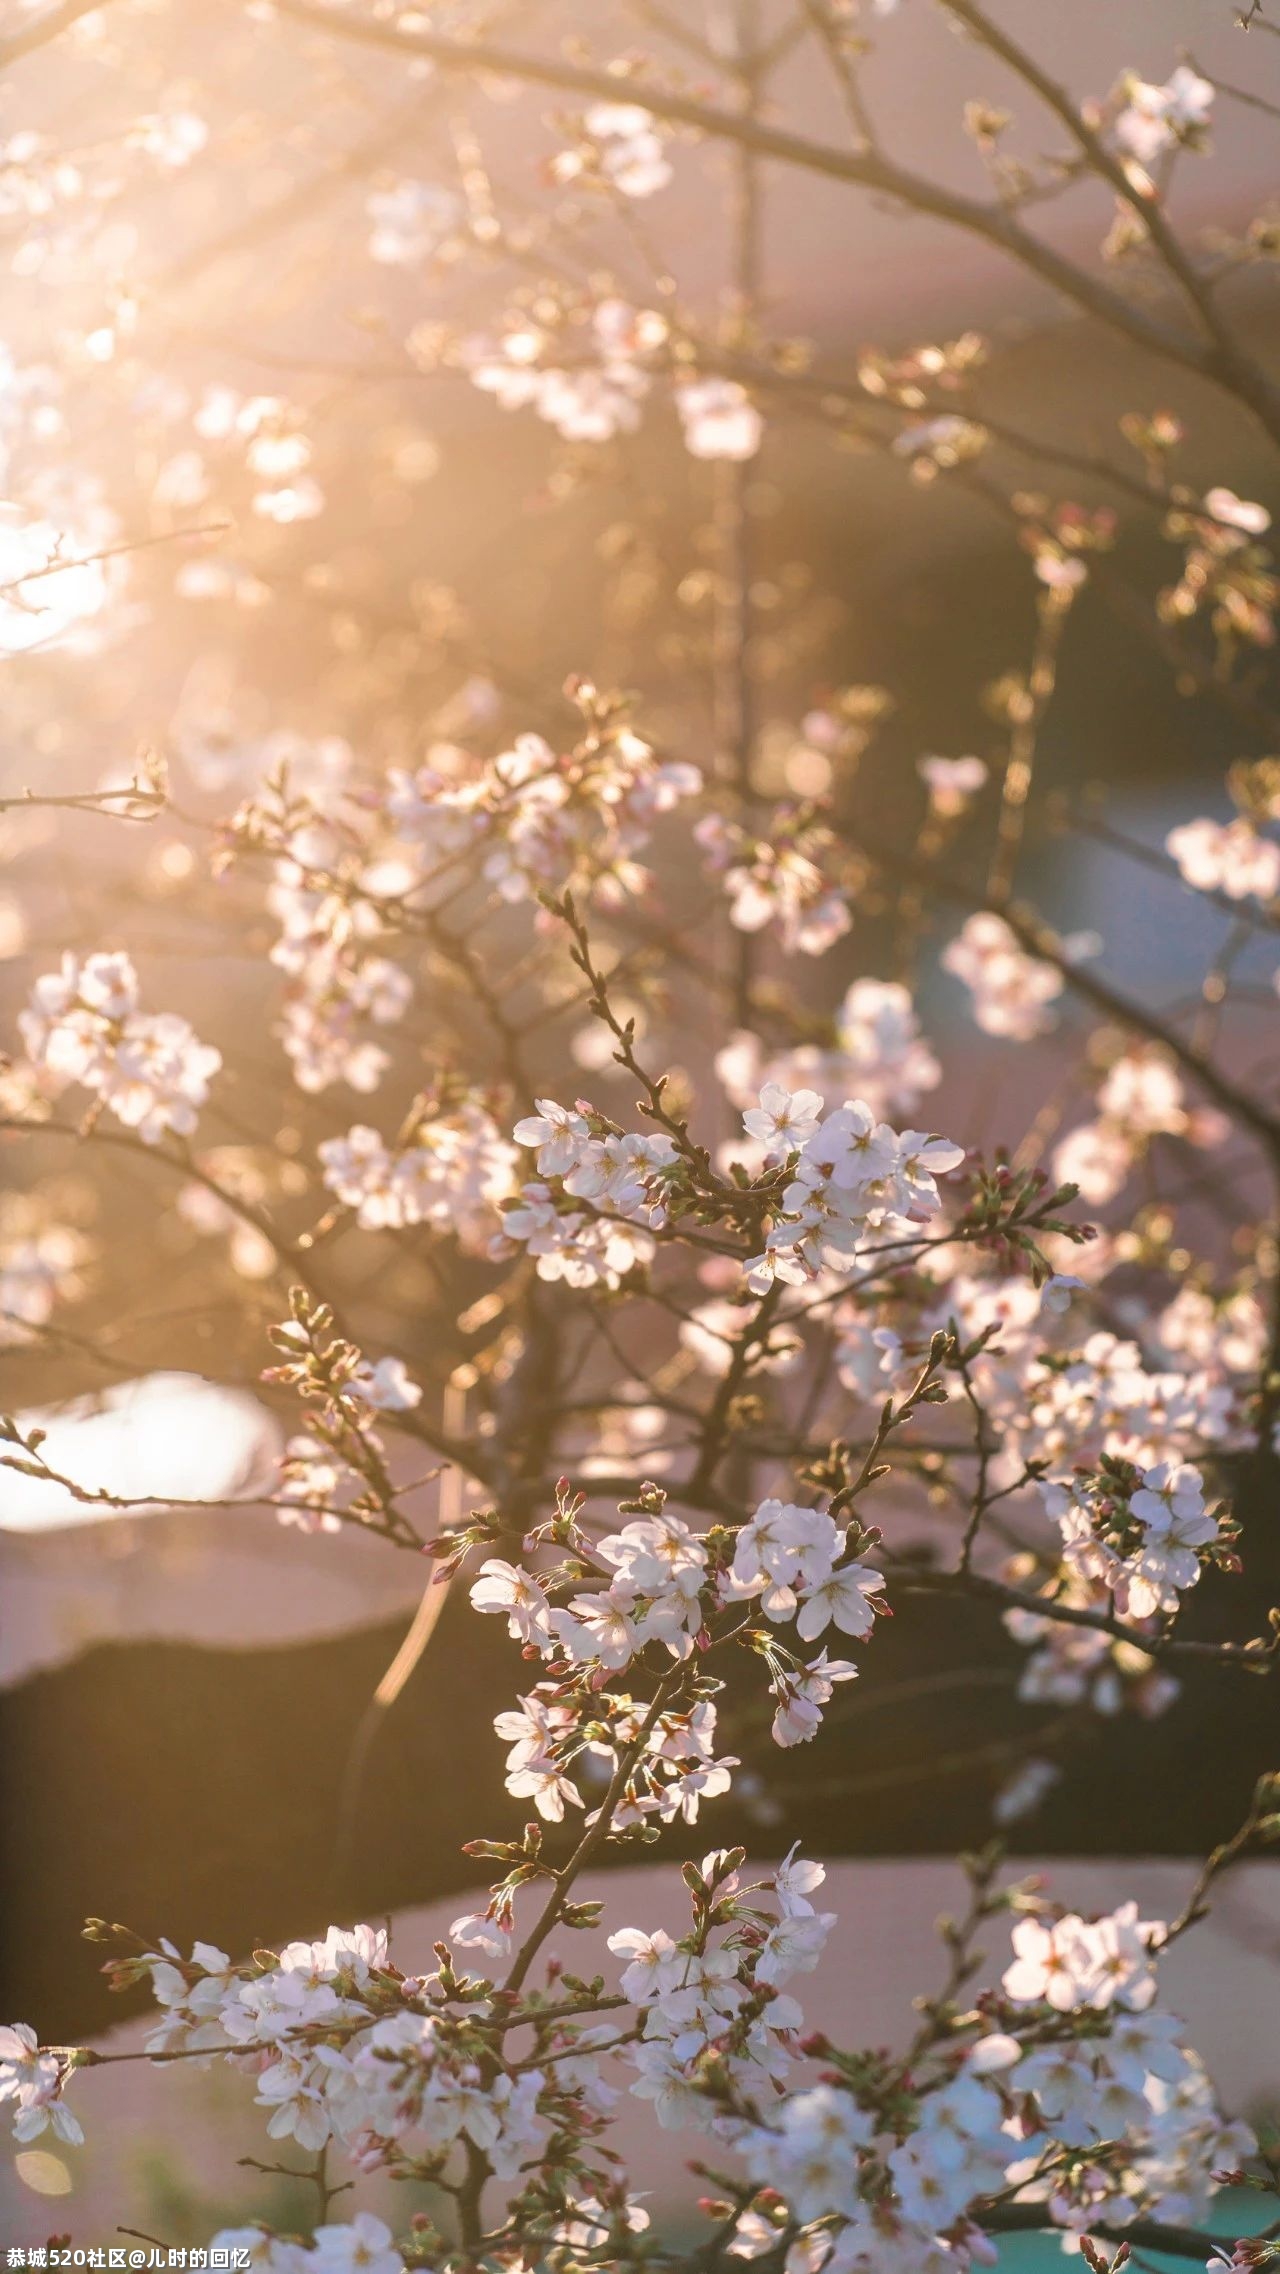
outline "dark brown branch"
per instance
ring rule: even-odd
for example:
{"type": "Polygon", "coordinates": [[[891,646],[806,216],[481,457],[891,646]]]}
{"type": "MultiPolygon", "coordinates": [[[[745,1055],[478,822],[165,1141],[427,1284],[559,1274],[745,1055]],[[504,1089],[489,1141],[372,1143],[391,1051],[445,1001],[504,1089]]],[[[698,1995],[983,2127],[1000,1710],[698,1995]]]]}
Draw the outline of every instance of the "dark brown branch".
{"type": "Polygon", "coordinates": [[[1193,1658],[1264,1674],[1276,1668],[1280,1634],[1244,1643],[1212,1641],[1148,1633],[1107,1612],[1063,1603],[1050,1597],[1027,1593],[973,1571],[949,1572],[894,1572],[889,1574],[897,1594],[932,1593],[967,1596],[1034,1615],[1049,1622],[1067,1624],[1107,1634],[1128,1643],[1153,1658],[1193,1658]]]}

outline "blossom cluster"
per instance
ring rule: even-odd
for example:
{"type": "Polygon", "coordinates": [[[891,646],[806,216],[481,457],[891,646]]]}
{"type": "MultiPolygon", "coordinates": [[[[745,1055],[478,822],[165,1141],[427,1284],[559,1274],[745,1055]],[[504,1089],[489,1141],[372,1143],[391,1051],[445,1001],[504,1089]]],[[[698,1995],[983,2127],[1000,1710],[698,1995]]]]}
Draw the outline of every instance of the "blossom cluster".
{"type": "Polygon", "coordinates": [[[833,833],[811,808],[794,808],[775,811],[768,835],[751,833],[717,813],[708,814],[694,832],[710,872],[722,877],[733,927],[749,935],[771,928],[786,952],[821,956],[850,929],[852,921],[845,864],[833,833]]]}
{"type": "Polygon", "coordinates": [[[403,1229],[422,1224],[454,1233],[464,1247],[480,1251],[497,1230],[499,1205],[513,1190],[518,1157],[479,1098],[468,1097],[443,1103],[441,1110],[417,1118],[411,1140],[389,1148],[378,1133],[366,1125],[354,1125],[345,1136],[324,1140],[318,1149],[325,1183],[343,1205],[354,1210],[357,1224],[366,1229],[403,1229]]]}
{"type": "Polygon", "coordinates": [[[586,1105],[571,1109],[542,1098],[537,1114],[515,1124],[516,1143],[535,1150],[539,1180],[522,1184],[515,1204],[506,1208],[497,1245],[499,1255],[521,1245],[536,1260],[539,1277],[579,1287],[617,1286],[634,1267],[648,1263],[655,1253],[653,1235],[667,1224],[666,1188],[677,1163],[676,1144],[670,1135],[614,1132],[586,1105]]]}
{"type": "Polygon", "coordinates": [[[716,1070],[732,1102],[742,1111],[756,1106],[763,1083],[787,1091],[857,1094],[880,1120],[915,1112],[925,1094],[939,1086],[942,1067],[922,1031],[910,990],[899,982],[863,977],[851,982],[833,1016],[829,1041],[802,1044],[767,1056],[757,1037],[747,1031],[734,1035],[716,1056],[716,1070]]]}
{"type": "Polygon", "coordinates": [[[1027,1041],[1046,1031],[1053,1021],[1052,1007],[1063,993],[1063,976],[1051,965],[1026,953],[1003,917],[993,912],[978,912],[968,918],[956,939],[942,952],[942,967],[961,980],[972,994],[974,1019],[984,1032],[1014,1041],[1027,1041]]]}
{"type": "MultiPolygon", "coordinates": [[[[684,1870],[693,1913],[687,1934],[625,1926],[608,1934],[617,1990],[549,1970],[546,1989],[512,1994],[502,1984],[517,1954],[510,1885],[486,1912],[457,1918],[430,1974],[406,1975],[393,1961],[385,1931],[357,1925],[236,1961],[199,1941],[186,1959],[170,1941],[108,1962],[116,1987],[146,1980],[162,2013],[147,2046],[152,2058],[222,2058],[251,2081],[270,2136],[315,2151],[336,2142],[359,2170],[438,2179],[475,2165],[520,2191],[510,2209],[512,2235],[534,2221],[554,2267],[561,2251],[607,2246],[628,2263],[648,2215],[599,2159],[599,2139],[624,2088],[668,2128],[706,2131],[743,2172],[729,2205],[730,2257],[751,2261],[785,2244],[790,2263],[841,2274],[940,2274],[991,2262],[982,2213],[994,2200],[1043,2205],[1047,2223],[1084,2235],[1099,2216],[1126,2223],[1158,2208],[1171,2220],[1202,2218],[1218,2178],[1253,2152],[1252,2135],[1220,2117],[1203,2068],[1174,2017],[1156,2009],[1159,1959],[1170,1930],[1127,1906],[1092,1920],[1060,1911],[1026,1888],[980,1889],[983,1916],[1012,1911],[1013,1956],[999,1984],[923,2034],[911,2056],[836,2049],[822,2034],[806,2035],[803,2010],[786,1985],[818,1967],[836,1918],[815,1908],[824,1868],[795,1854],[754,1880],[741,1849],[713,1851],[684,1870]],[[537,2053],[514,2051],[533,2029],[537,2053]]],[[[217,2243],[247,2244],[285,2274],[401,2266],[389,2229],[366,2212],[346,2224],[322,2224],[308,2249],[255,2228],[222,2230],[217,2243]]],[[[16,2102],[18,2135],[79,2139],[60,2064],[21,2026],[0,2044],[0,2096],[16,2102]]],[[[538,1877],[538,1842],[526,1835],[514,1875],[517,1883],[538,1877]]],[[[454,2264],[449,2246],[421,2221],[417,2242],[454,2264]]]]}
{"type": "Polygon", "coordinates": [[[643,889],[647,878],[637,859],[661,816],[701,791],[702,773],[687,761],[663,757],[618,714],[604,711],[591,716],[594,691],[583,687],[577,697],[591,719],[591,730],[578,750],[561,756],[538,734],[524,734],[490,762],[449,770],[430,761],[414,774],[391,769],[385,801],[386,815],[397,833],[429,871],[465,851],[477,853],[482,877],[504,901],[518,902],[589,883],[612,894],[643,889]]]}
{"type": "Polygon", "coordinates": [[[316,1094],[340,1082],[365,1095],[380,1087],[390,1053],[369,1030],[400,1025],[414,1001],[414,983],[400,956],[407,939],[440,939],[435,909],[465,882],[487,894],[496,910],[573,888],[611,906],[648,889],[651,878],[639,859],[661,818],[701,791],[701,772],[685,760],[664,757],[630,727],[621,711],[584,684],[575,692],[589,729],[577,749],[558,755],[540,735],[524,734],[490,761],[441,745],[415,770],[391,766],[379,780],[363,778],[341,742],[336,765],[312,765],[307,747],[276,752],[265,787],[244,801],[227,826],[225,858],[265,856],[273,868],[267,902],[281,929],[270,958],[287,978],[281,1033],[299,1087],[316,1094]]]}
{"type": "Polygon", "coordinates": [[[0,1347],[19,1346],[32,1340],[50,1321],[58,1305],[78,1299],[85,1292],[87,1271],[95,1246],[79,1226],[59,1220],[49,1211],[27,1203],[24,1196],[9,1194],[0,1199],[0,1347]]]}
{"type": "Polygon", "coordinates": [[[748,1135],[764,1145],[766,1163],[786,1162],[793,1174],[781,1191],[776,1219],[766,1236],[764,1250],[745,1264],[746,1284],[759,1295],[776,1283],[801,1286],[816,1279],[824,1268],[840,1273],[852,1271],[868,1229],[882,1229],[898,1218],[908,1225],[923,1225],[941,1209],[937,1178],[962,1165],[964,1148],[938,1136],[914,1130],[898,1132],[875,1118],[868,1104],[855,1098],[824,1114],[824,1098],[810,1090],[788,1093],[767,1084],[758,1107],[743,1116],[748,1135]]]}
{"type": "MultiPolygon", "coordinates": [[[[714,1553],[689,1526],[665,1510],[659,1489],[646,1487],[646,1512],[590,1547],[580,1540],[579,1575],[608,1581],[573,1593],[573,1579],[543,1583],[533,1571],[490,1556],[471,1587],[471,1604],[482,1613],[505,1616],[510,1634],[550,1663],[560,1679],[585,1684],[599,1702],[584,1765],[612,1776],[632,1746],[638,1749],[619,1805],[635,1822],[650,1814],[696,1820],[699,1796],[727,1789],[734,1760],[715,1757],[716,1710],[705,1694],[689,1712],[661,1714],[646,1728],[631,1697],[604,1687],[656,1642],[676,1661],[693,1661],[719,1631],[753,1603],[772,1625],[794,1625],[799,1642],[811,1644],[831,1628],[862,1641],[872,1632],[876,1611],[885,1612],[883,1573],[850,1552],[851,1526],[818,1509],[768,1500],[714,1553]]],[[[559,1698],[555,1679],[521,1701],[520,1713],[499,1716],[498,1733],[514,1743],[508,1759],[507,1789],[558,1822],[565,1803],[586,1804],[565,1770],[584,1750],[575,1712],[559,1698]]],[[[813,1737],[836,1684],[855,1678],[856,1667],[823,1651],[808,1662],[761,1628],[751,1638],[769,1668],[775,1702],[774,1741],[788,1747],[813,1737]]]]}
{"type": "MultiPolygon", "coordinates": [[[[474,385],[508,411],[529,408],[568,443],[602,444],[636,431],[670,340],[668,319],[655,309],[637,308],[612,293],[594,300],[585,323],[554,333],[518,314],[497,337],[482,335],[462,340],[453,352],[474,385]]],[[[756,457],[766,426],[761,410],[741,382],[715,373],[701,375],[677,368],[669,389],[686,450],[696,459],[742,462],[756,457]]],[[[609,163],[650,139],[645,135],[630,142],[615,136],[599,144],[612,179],[619,179],[609,163]]]]}
{"type": "Polygon", "coordinates": [[[98,1103],[148,1144],[156,1144],[169,1130],[182,1137],[192,1135],[211,1080],[222,1064],[220,1051],[199,1041],[188,1022],[176,1013],[147,1013],[140,1010],[137,974],[127,954],[98,952],[82,960],[67,950],[57,971],[36,980],[28,1008],[19,1014],[19,1027],[31,1064],[56,1093],[75,1083],[90,1091],[98,1103]]]}
{"type": "Polygon", "coordinates": [[[1162,1461],[1144,1470],[1109,1462],[1097,1475],[1045,1486],[1046,1509],[1056,1519],[1062,1536],[1064,1564],[1081,1580],[1101,1583],[1124,1616],[1139,1619],[1177,1610],[1179,1591],[1195,1585],[1201,1576],[1202,1552],[1219,1541],[1219,1520],[1205,1507],[1202,1478],[1194,1468],[1162,1461]]]}
{"type": "Polygon", "coordinates": [[[61,2095],[66,2073],[63,2063],[52,2052],[41,2049],[36,2033],[25,2023],[0,2028],[0,2103],[14,2103],[13,2136],[24,2143],[50,2129],[54,2137],[72,2145],[82,2143],[85,2134],[78,2120],[61,2095]]]}

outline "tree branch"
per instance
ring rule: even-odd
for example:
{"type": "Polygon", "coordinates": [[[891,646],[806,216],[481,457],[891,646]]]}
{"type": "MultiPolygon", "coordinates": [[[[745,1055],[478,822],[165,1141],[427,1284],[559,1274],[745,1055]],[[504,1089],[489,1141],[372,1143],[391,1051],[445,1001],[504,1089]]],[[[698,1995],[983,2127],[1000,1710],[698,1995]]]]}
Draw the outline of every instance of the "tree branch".
{"type": "Polygon", "coordinates": [[[598,101],[634,100],[656,117],[753,151],[756,155],[887,196],[911,209],[956,226],[994,246],[1082,310],[1156,355],[1218,382],[1249,405],[1275,439],[1280,440],[1280,396],[1257,402],[1243,392],[1212,343],[1181,333],[1134,305],[1026,229],[1004,206],[962,196],[874,151],[842,150],[662,87],[636,76],[537,55],[494,42],[455,39],[427,30],[408,31],[366,16],[354,17],[320,0],[276,0],[277,13],[309,28],[393,54],[434,63],[441,71],[503,76],[598,101]]]}

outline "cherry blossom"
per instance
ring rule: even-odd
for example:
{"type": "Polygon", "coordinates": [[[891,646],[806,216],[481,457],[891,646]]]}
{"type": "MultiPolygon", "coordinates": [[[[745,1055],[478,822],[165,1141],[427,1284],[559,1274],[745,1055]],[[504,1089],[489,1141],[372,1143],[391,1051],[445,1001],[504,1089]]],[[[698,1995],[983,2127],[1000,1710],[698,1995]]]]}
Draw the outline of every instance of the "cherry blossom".
{"type": "Polygon", "coordinates": [[[1132,78],[1127,85],[1127,101],[1116,120],[1115,131],[1120,147],[1145,167],[1178,143],[1194,144],[1208,126],[1215,91],[1211,82],[1201,77],[1188,64],[1179,64],[1163,86],[1132,78]]]}
{"type": "Polygon", "coordinates": [[[1220,892],[1234,901],[1254,896],[1269,901],[1280,895],[1280,845],[1260,836],[1243,817],[1222,826],[1207,818],[1185,824],[1171,831],[1165,842],[1186,883],[1199,890],[1220,892]]]}
{"type": "Polygon", "coordinates": [[[19,1027],[31,1064],[48,1076],[55,1091],[75,1082],[95,1093],[104,1107],[148,1144],[157,1144],[168,1130],[185,1137],[193,1132],[211,1080],[223,1063],[219,1050],[199,1042],[187,1021],[174,1013],[143,1013],[138,1007],[138,984],[132,964],[125,954],[93,954],[82,963],[68,951],[59,971],[36,980],[29,1008],[19,1014],[19,1027]]]}
{"type": "Polygon", "coordinates": [[[600,146],[600,163],[607,180],[625,197],[645,200],[670,183],[673,171],[663,152],[663,144],[653,116],[639,105],[624,103],[599,103],[586,112],[584,123],[587,132],[600,146]]]}
{"type": "Polygon", "coordinates": [[[676,406],[683,426],[685,446],[694,457],[706,460],[746,461],[754,457],[761,447],[764,431],[764,419],[744,388],[735,381],[712,377],[679,382],[675,392],[676,406]]]}
{"type": "Polygon", "coordinates": [[[972,990],[974,1019],[986,1033],[1025,1042],[1046,1031],[1052,1023],[1050,1008],[1063,993],[1063,978],[1053,967],[1024,953],[1005,922],[998,914],[978,913],[968,918],[959,935],[942,954],[942,965],[972,990]]]}
{"type": "Polygon", "coordinates": [[[952,820],[965,812],[970,802],[986,783],[989,774],[985,762],[974,756],[952,758],[926,756],[917,760],[917,769],[928,790],[931,802],[940,817],[952,820]]]}

